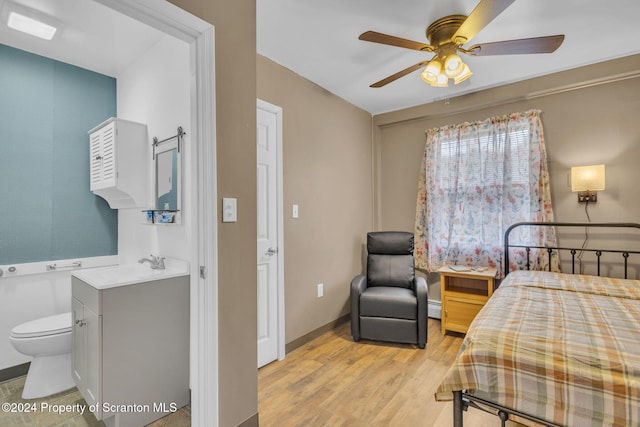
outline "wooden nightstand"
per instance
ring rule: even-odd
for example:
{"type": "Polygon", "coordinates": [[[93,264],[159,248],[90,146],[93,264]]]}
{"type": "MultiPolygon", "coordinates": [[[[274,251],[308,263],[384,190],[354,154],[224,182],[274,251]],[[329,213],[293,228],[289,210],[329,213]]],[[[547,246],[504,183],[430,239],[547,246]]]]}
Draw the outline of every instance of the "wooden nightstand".
{"type": "Polygon", "coordinates": [[[490,268],[483,271],[454,271],[447,265],[438,270],[440,277],[442,312],[441,318],[442,334],[447,330],[463,333],[467,332],[469,325],[494,291],[494,279],[498,270],[490,268]]]}

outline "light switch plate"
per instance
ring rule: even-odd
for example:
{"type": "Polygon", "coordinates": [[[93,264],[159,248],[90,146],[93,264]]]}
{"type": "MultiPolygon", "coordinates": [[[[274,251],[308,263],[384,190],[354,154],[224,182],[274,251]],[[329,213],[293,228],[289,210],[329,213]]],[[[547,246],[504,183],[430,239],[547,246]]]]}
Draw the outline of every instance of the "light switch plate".
{"type": "Polygon", "coordinates": [[[223,198],[223,215],[222,222],[237,222],[237,198],[223,198]]]}
{"type": "Polygon", "coordinates": [[[297,204],[293,204],[292,207],[292,218],[298,218],[299,216],[299,207],[297,204]]]}

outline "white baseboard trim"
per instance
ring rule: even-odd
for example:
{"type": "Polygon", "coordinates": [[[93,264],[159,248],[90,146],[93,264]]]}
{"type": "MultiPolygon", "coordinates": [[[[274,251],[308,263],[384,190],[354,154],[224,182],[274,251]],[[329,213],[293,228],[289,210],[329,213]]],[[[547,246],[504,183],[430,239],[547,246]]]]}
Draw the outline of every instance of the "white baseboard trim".
{"type": "Polygon", "coordinates": [[[441,319],[441,301],[433,300],[429,299],[428,302],[428,317],[432,318],[441,319]]]}

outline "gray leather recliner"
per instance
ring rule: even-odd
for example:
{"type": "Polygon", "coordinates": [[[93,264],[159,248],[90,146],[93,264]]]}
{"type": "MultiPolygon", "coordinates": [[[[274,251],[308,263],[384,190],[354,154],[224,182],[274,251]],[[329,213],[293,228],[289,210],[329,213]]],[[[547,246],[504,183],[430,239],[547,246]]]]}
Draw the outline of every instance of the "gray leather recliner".
{"type": "Polygon", "coordinates": [[[357,276],[352,280],[350,292],[351,310],[351,330],[354,341],[358,341],[362,338],[374,340],[417,344],[419,348],[425,349],[427,338],[428,295],[426,279],[415,276],[413,252],[414,248],[414,235],[408,232],[369,232],[367,236],[367,274],[357,276]]]}

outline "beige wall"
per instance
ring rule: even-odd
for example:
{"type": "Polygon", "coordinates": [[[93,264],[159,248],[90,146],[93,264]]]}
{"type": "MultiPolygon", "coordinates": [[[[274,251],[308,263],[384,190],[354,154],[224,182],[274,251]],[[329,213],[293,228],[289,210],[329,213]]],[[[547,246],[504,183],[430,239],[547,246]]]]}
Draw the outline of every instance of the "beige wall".
{"type": "Polygon", "coordinates": [[[298,75],[266,58],[258,55],[257,66],[257,89],[259,98],[283,108],[284,241],[285,267],[285,315],[286,343],[290,342],[350,312],[349,304],[349,284],[353,276],[363,271],[362,254],[367,232],[372,230],[371,115],[339,98],[298,75]],[[291,218],[291,204],[299,204],[299,219],[291,218]],[[316,298],[317,283],[324,283],[324,297],[316,298]]]}
{"type": "MultiPolygon", "coordinates": [[[[559,221],[586,221],[584,205],[578,205],[576,196],[569,188],[568,174],[571,166],[606,163],[607,189],[598,194],[598,203],[589,207],[591,221],[640,221],[640,167],[640,96],[640,55],[535,79],[440,102],[385,114],[374,117],[374,132],[376,159],[376,224],[381,230],[398,229],[413,230],[418,175],[425,142],[425,129],[449,124],[478,120],[493,116],[536,108],[541,110],[549,164],[555,219],[559,221]]],[[[438,286],[431,286],[430,299],[440,299],[438,286]]],[[[424,90],[437,90],[426,86],[424,90]]],[[[432,283],[438,277],[430,277],[432,283]]]]}
{"type": "MultiPolygon", "coordinates": [[[[284,108],[284,144],[286,336],[287,343],[347,313],[348,283],[353,275],[362,271],[362,249],[366,232],[373,228],[372,187],[376,201],[375,224],[379,229],[413,229],[417,172],[424,142],[424,129],[446,123],[484,118],[494,114],[531,108],[542,108],[550,158],[554,199],[558,207],[557,219],[582,219],[580,208],[568,201],[565,177],[568,165],[603,161],[607,163],[608,189],[601,193],[599,205],[593,207],[592,219],[637,219],[640,215],[638,168],[632,164],[640,158],[640,123],[636,116],[640,109],[634,95],[640,93],[637,79],[509,103],[503,100],[537,93],[550,88],[571,85],[581,79],[570,74],[548,79],[541,79],[451,100],[448,106],[438,103],[374,117],[375,186],[372,181],[371,154],[371,116],[263,57],[256,58],[256,0],[170,0],[175,4],[215,26],[216,54],[217,147],[218,196],[238,198],[238,223],[222,223],[218,217],[219,247],[219,426],[236,426],[257,414],[256,331],[256,273],[246,266],[255,261],[256,213],[255,103],[257,97],[284,108]],[[289,214],[292,203],[300,204],[300,219],[292,220],[289,214]],[[317,282],[325,283],[325,297],[317,300],[315,293],[317,282]],[[469,112],[455,115],[455,108],[469,112]],[[589,115],[582,119],[577,112],[589,115]]],[[[606,67],[597,67],[579,74],[583,80],[603,78],[610,70],[606,67]]],[[[638,56],[612,67],[619,73],[640,68],[638,56]]]]}
{"type": "Polygon", "coordinates": [[[256,83],[256,0],[232,2],[221,0],[170,0],[175,4],[215,26],[216,56],[217,150],[217,171],[219,203],[223,197],[236,197],[238,201],[238,223],[223,223],[218,217],[219,259],[219,425],[223,427],[238,425],[257,414],[256,270],[246,266],[255,264],[256,224],[256,167],[255,138],[257,85],[261,88],[259,98],[283,107],[284,131],[285,252],[286,341],[291,341],[348,313],[348,283],[354,275],[362,271],[362,247],[365,235],[372,227],[371,115],[267,60],[260,58],[256,83]],[[292,202],[300,205],[300,218],[294,221],[289,216],[292,202]],[[316,283],[324,283],[324,298],[316,299],[316,283]]]}
{"type": "Polygon", "coordinates": [[[219,425],[223,427],[236,426],[257,414],[257,356],[256,271],[246,266],[256,265],[256,158],[255,149],[256,115],[256,0],[227,1],[223,0],[171,0],[171,2],[215,26],[216,96],[218,212],[223,212],[220,205],[222,197],[234,197],[238,199],[238,223],[222,223],[219,215],[218,222],[219,255],[218,270],[219,290],[218,294],[219,350],[219,425]]]}

